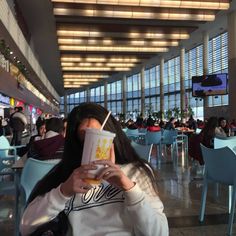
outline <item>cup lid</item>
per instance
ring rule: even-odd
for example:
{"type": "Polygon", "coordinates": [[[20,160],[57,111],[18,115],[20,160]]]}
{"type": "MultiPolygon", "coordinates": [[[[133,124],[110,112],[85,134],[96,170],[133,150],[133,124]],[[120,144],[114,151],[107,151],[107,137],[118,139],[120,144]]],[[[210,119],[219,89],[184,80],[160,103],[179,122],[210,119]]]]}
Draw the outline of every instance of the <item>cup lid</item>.
{"type": "Polygon", "coordinates": [[[113,139],[116,135],[116,134],[106,130],[102,130],[93,128],[87,128],[85,129],[86,133],[91,133],[99,135],[113,137],[113,139]]]}

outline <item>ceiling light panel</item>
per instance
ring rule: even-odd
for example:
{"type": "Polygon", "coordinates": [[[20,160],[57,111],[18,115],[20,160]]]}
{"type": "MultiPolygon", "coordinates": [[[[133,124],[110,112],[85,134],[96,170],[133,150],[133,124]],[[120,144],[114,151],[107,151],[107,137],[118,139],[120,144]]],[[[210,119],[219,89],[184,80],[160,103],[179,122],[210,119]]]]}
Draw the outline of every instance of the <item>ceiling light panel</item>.
{"type": "Polygon", "coordinates": [[[87,67],[62,67],[62,71],[92,71],[90,72],[97,71],[128,71],[131,69],[128,67],[117,67],[113,68],[109,67],[99,67],[95,68],[87,67]]]}
{"type": "Polygon", "coordinates": [[[165,47],[144,47],[126,46],[103,46],[81,46],[63,45],[59,45],[59,49],[63,51],[89,51],[108,52],[131,52],[129,53],[136,52],[154,53],[159,52],[167,52],[169,48],[165,47]]]}
{"type": "Polygon", "coordinates": [[[186,30],[182,29],[178,30],[179,29],[168,30],[171,31],[167,33],[162,30],[146,30],[146,32],[138,32],[134,30],[130,32],[103,32],[95,30],[88,30],[84,29],[78,30],[71,27],[58,27],[57,34],[60,38],[60,36],[75,37],[100,37],[98,38],[105,37],[109,37],[120,38],[120,37],[124,38],[135,39],[139,38],[146,39],[156,39],[154,40],[161,39],[176,39],[174,40],[181,39],[187,39],[189,38],[189,34],[186,30]],[[93,36],[89,36],[89,35],[93,35],[93,36]]]}
{"type": "Polygon", "coordinates": [[[229,7],[229,1],[222,0],[214,1],[207,0],[206,2],[205,0],[199,1],[175,0],[164,0],[160,1],[156,0],[131,0],[133,1],[127,0],[52,0],[52,2],[65,3],[73,3],[92,4],[117,5],[122,6],[120,5],[129,6],[138,6],[155,7],[176,8],[181,8],[198,9],[202,9],[223,10],[227,10],[229,7]]]}
{"type": "MultiPolygon", "coordinates": [[[[87,10],[72,8],[74,9],[56,7],[53,11],[54,11],[54,15],[59,16],[75,16],[92,17],[115,18],[137,19],[141,19],[164,20],[177,20],[200,21],[213,21],[215,18],[215,12],[211,10],[206,10],[194,11],[186,9],[184,10],[176,9],[174,10],[166,8],[161,10],[160,12],[148,11],[143,9],[139,11],[131,10],[130,11],[125,9],[123,10],[118,10],[117,8],[105,9],[104,10],[94,9],[87,10]]],[[[91,8],[95,8],[92,5],[91,8]]]]}
{"type": "Polygon", "coordinates": [[[89,79],[87,78],[107,78],[110,76],[106,74],[68,74],[64,73],[63,76],[63,78],[68,79],[72,79],[70,78],[76,79],[85,78],[89,79]]]}
{"type": "Polygon", "coordinates": [[[83,57],[71,55],[63,55],[61,58],[61,62],[108,62],[106,63],[112,62],[129,63],[137,63],[141,60],[136,57],[122,56],[119,57],[115,56],[111,57],[97,56],[87,56],[83,58],[83,57]]]}
{"type": "MultiPolygon", "coordinates": [[[[98,39],[93,41],[95,41],[94,45],[95,44],[97,46],[101,46],[106,45],[104,46],[111,45],[116,45],[116,46],[120,45],[120,46],[124,45],[143,46],[153,46],[151,45],[160,46],[176,46],[178,45],[178,41],[176,40],[143,40],[138,39],[126,40],[109,40],[109,44],[107,40],[98,39]]],[[[74,45],[81,45],[79,46],[86,45],[91,45],[91,41],[90,40],[74,38],[58,38],[58,42],[59,44],[74,45]]]]}

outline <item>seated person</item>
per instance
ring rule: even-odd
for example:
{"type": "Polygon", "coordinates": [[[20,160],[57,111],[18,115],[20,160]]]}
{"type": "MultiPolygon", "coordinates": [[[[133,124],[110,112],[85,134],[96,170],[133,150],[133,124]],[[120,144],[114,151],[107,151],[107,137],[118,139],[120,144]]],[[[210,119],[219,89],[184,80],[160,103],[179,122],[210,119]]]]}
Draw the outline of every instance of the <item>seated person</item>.
{"type": "Polygon", "coordinates": [[[164,128],[164,129],[168,130],[172,130],[175,129],[175,119],[176,118],[172,117],[170,119],[166,124],[164,128]]]}
{"type": "Polygon", "coordinates": [[[51,118],[47,120],[46,121],[46,131],[45,138],[41,140],[34,141],[32,144],[30,149],[28,153],[28,157],[41,160],[56,159],[61,159],[63,154],[64,147],[63,126],[63,122],[61,119],[57,118],[51,118]]]}
{"type": "Polygon", "coordinates": [[[227,123],[226,119],[224,117],[220,117],[219,120],[219,127],[218,127],[220,131],[220,135],[227,136],[229,137],[230,135],[230,129],[228,124],[227,123]]]}
{"type": "Polygon", "coordinates": [[[40,120],[40,122],[37,122],[36,125],[37,130],[37,134],[32,136],[31,137],[28,144],[24,147],[20,148],[17,149],[17,155],[21,156],[21,157],[27,153],[30,149],[34,141],[43,139],[45,135],[46,129],[46,124],[45,120],[40,120]]]}
{"type": "Polygon", "coordinates": [[[161,131],[161,127],[156,123],[153,121],[153,123],[149,126],[147,127],[147,131],[154,132],[161,131]]]}
{"type": "Polygon", "coordinates": [[[157,188],[157,177],[151,166],[140,158],[131,145],[124,132],[122,132],[120,125],[111,114],[104,127],[105,130],[115,133],[114,145],[110,150],[109,154],[110,160],[100,160],[84,165],[81,164],[84,145],[85,128],[91,128],[100,129],[103,122],[107,116],[108,112],[105,108],[97,104],[91,103],[84,103],[73,109],[68,118],[68,123],[66,135],[65,150],[62,161],[46,176],[37,185],[30,196],[29,201],[30,202],[26,208],[21,221],[20,230],[22,236],[33,235],[41,229],[49,222],[55,218],[60,219],[59,215],[64,214],[63,221],[56,224],[59,228],[64,222],[64,226],[65,235],[81,236],[82,235],[114,235],[129,236],[133,235],[140,236],[169,236],[167,219],[163,211],[163,205],[158,195],[157,188]],[[105,166],[97,176],[88,171],[97,169],[97,165],[105,166]],[[101,180],[100,184],[93,186],[88,183],[86,179],[92,179],[101,180]]]}

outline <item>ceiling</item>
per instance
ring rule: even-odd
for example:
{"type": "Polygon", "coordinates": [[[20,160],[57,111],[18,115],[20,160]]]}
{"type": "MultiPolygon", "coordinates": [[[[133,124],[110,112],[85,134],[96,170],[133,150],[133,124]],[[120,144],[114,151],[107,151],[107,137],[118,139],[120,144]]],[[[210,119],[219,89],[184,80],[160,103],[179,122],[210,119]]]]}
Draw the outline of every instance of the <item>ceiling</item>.
{"type": "Polygon", "coordinates": [[[94,83],[98,83],[111,78],[119,73],[126,73],[143,64],[151,58],[158,55],[168,52],[172,47],[177,47],[182,40],[189,39],[191,33],[195,31],[203,24],[209,21],[213,21],[217,12],[221,10],[228,10],[230,0],[113,0],[40,0],[36,1],[28,0],[17,0],[30,32],[31,40],[43,68],[50,81],[60,95],[64,95],[64,89],[79,89],[84,88],[94,83]]]}

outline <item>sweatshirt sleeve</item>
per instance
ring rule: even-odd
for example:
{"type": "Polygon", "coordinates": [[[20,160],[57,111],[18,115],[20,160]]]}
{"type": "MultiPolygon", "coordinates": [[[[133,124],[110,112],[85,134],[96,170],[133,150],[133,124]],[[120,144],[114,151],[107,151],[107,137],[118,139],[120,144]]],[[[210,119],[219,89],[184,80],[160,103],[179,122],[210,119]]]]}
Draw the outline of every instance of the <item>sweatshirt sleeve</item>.
{"type": "Polygon", "coordinates": [[[131,190],[124,192],[126,208],[126,213],[128,217],[132,222],[134,232],[135,236],[167,236],[169,235],[169,231],[167,219],[163,211],[164,207],[160,199],[154,191],[151,185],[149,178],[145,176],[142,176],[143,178],[137,182],[135,186],[131,190]]]}
{"type": "Polygon", "coordinates": [[[25,210],[20,223],[20,231],[22,235],[22,236],[26,236],[30,234],[36,230],[38,226],[50,221],[56,217],[59,213],[65,209],[65,203],[71,199],[61,194],[60,187],[59,185],[58,187],[45,194],[46,195],[36,197],[27,207],[25,210]]]}

